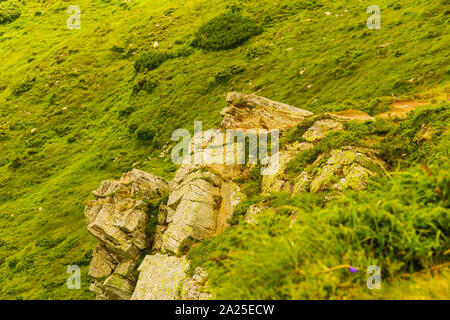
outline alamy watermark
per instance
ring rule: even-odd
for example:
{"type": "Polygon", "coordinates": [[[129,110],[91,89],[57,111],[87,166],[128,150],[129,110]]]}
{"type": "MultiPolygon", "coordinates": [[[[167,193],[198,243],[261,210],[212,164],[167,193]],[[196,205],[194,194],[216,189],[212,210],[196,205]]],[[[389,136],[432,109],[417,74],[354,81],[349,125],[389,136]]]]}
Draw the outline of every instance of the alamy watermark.
{"type": "Polygon", "coordinates": [[[367,22],[366,23],[368,28],[372,30],[375,29],[381,29],[381,11],[379,6],[375,5],[372,5],[367,8],[367,13],[370,14],[371,14],[367,20],[367,22]]]}
{"type": "Polygon", "coordinates": [[[77,290],[81,289],[81,270],[79,266],[75,265],[71,265],[67,267],[67,274],[71,274],[68,278],[66,282],[67,287],[70,291],[75,289],[77,290]]]}
{"type": "Polygon", "coordinates": [[[367,274],[371,275],[367,278],[367,285],[368,289],[372,290],[375,289],[381,289],[381,270],[379,266],[374,265],[367,267],[367,274]]]}
{"type": "Polygon", "coordinates": [[[67,19],[66,24],[68,29],[80,29],[81,27],[81,11],[79,7],[75,5],[72,5],[67,8],[67,13],[71,14],[67,19]]]}

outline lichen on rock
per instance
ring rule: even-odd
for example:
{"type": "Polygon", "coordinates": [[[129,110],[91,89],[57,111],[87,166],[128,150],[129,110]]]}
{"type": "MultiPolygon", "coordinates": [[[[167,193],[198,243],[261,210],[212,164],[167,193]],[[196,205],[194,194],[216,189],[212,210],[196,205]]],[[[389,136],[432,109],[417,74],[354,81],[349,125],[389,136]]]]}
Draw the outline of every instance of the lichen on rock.
{"type": "Polygon", "coordinates": [[[321,119],[323,120],[318,120],[304,133],[303,137],[306,141],[311,142],[315,142],[322,139],[329,133],[335,131],[342,131],[344,127],[341,122],[331,119],[321,119]]]}
{"type": "Polygon", "coordinates": [[[95,279],[90,289],[97,294],[97,299],[129,299],[133,292],[137,277],[136,264],[143,251],[151,245],[145,230],[148,223],[148,201],[159,199],[169,191],[168,183],[160,178],[139,170],[135,169],[129,173],[124,174],[120,181],[104,181],[93,193],[97,199],[89,201],[85,208],[85,213],[88,223],[88,230],[99,242],[93,253],[93,258],[90,265],[89,275],[95,279]]]}
{"type": "Polygon", "coordinates": [[[139,266],[138,271],[140,272],[138,281],[134,292],[131,298],[133,300],[176,300],[180,299],[179,288],[183,280],[186,279],[186,271],[189,264],[184,257],[180,257],[158,254],[152,255],[147,255],[141,265],[139,266]]]}
{"type": "Polygon", "coordinates": [[[194,272],[193,276],[184,280],[181,285],[181,292],[180,296],[182,300],[205,300],[209,299],[214,296],[208,291],[206,283],[208,278],[208,272],[203,268],[197,267],[194,272]]]}
{"type": "Polygon", "coordinates": [[[292,128],[302,122],[305,118],[313,116],[313,113],[282,103],[270,100],[266,98],[257,96],[252,94],[245,94],[234,92],[229,92],[226,99],[228,106],[222,110],[221,115],[224,117],[222,121],[222,128],[227,129],[261,129],[273,130],[271,129],[286,130],[292,128]]]}

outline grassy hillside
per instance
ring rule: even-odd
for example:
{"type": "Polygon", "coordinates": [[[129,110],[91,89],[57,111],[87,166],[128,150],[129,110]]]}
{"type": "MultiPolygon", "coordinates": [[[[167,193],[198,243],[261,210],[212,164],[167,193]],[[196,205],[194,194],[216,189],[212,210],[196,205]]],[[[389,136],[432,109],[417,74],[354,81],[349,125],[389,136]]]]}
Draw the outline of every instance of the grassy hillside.
{"type": "Polygon", "coordinates": [[[159,157],[160,150],[169,140],[172,130],[182,127],[193,131],[193,120],[203,120],[204,128],[217,127],[220,122],[219,112],[225,105],[225,95],[229,90],[252,92],[315,112],[352,109],[364,110],[373,115],[385,111],[390,103],[399,98],[425,100],[436,102],[446,98],[450,75],[449,34],[444,31],[449,22],[450,1],[382,0],[377,2],[383,12],[381,30],[368,30],[366,25],[368,1],[294,0],[225,1],[221,0],[141,0],[123,1],[79,0],[75,3],[81,8],[81,29],[69,30],[66,25],[68,3],[62,1],[0,0],[0,16],[9,18],[0,19],[0,210],[0,299],[81,299],[94,297],[88,291],[87,267],[95,242],[85,230],[83,206],[102,179],[115,178],[135,167],[170,179],[176,169],[169,159],[159,157]],[[249,36],[238,37],[236,44],[225,50],[216,50],[200,41],[202,34],[197,32],[209,20],[230,11],[249,17],[257,24],[249,36]],[[82,265],[82,290],[68,290],[65,286],[67,265],[82,265]]]}

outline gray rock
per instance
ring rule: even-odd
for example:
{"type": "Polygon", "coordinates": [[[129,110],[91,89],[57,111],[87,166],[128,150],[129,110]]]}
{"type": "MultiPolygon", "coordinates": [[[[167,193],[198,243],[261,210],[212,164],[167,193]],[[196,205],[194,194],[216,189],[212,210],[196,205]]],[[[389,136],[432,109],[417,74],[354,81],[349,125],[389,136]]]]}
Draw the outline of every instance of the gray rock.
{"type": "Polygon", "coordinates": [[[304,139],[309,142],[314,142],[322,139],[329,133],[335,131],[342,131],[343,129],[343,125],[339,122],[335,120],[329,119],[325,119],[323,120],[319,120],[314,123],[313,126],[308,129],[303,136],[304,139]]]}
{"type": "Polygon", "coordinates": [[[156,255],[147,255],[138,269],[139,273],[139,278],[134,292],[131,299],[134,300],[180,300],[179,290],[178,290],[182,282],[186,277],[186,271],[189,265],[184,257],[168,256],[169,255],[156,254],[156,255]]]}
{"type": "Polygon", "coordinates": [[[103,279],[111,275],[118,263],[117,261],[109,251],[107,251],[105,247],[100,244],[94,249],[93,258],[90,264],[89,272],[89,276],[98,279],[103,279]]]}
{"type": "Polygon", "coordinates": [[[299,153],[307,150],[313,147],[313,144],[307,143],[295,143],[295,144],[286,146],[285,148],[278,153],[278,156],[271,156],[266,167],[278,168],[276,171],[269,175],[264,175],[262,178],[262,193],[269,194],[275,192],[292,192],[294,187],[286,178],[284,172],[288,163],[299,153]],[[274,165],[274,162],[278,162],[278,166],[274,165]]]}
{"type": "Polygon", "coordinates": [[[122,185],[117,181],[111,181],[107,180],[102,182],[98,189],[94,190],[92,193],[98,198],[104,198],[112,195],[117,191],[121,189],[122,185]]]}
{"type": "Polygon", "coordinates": [[[294,195],[300,193],[309,191],[309,188],[312,180],[312,176],[308,173],[304,171],[297,177],[295,184],[294,185],[294,186],[292,194],[294,195]]]}
{"type": "Polygon", "coordinates": [[[137,169],[133,169],[132,171],[123,175],[120,180],[120,183],[125,186],[128,186],[129,192],[132,197],[147,201],[160,198],[169,192],[169,185],[164,179],[137,169]]]}
{"type": "Polygon", "coordinates": [[[201,268],[202,267],[197,267],[195,271],[193,277],[185,279],[182,283],[181,288],[181,300],[206,300],[212,298],[212,294],[208,291],[206,287],[206,283],[208,276],[208,274],[205,269],[201,268]]]}
{"type": "Polygon", "coordinates": [[[128,300],[130,299],[135,286],[135,283],[126,278],[116,274],[113,274],[104,281],[103,285],[104,291],[104,295],[110,300],[128,300]]]}
{"type": "Polygon", "coordinates": [[[85,208],[85,213],[88,223],[88,230],[100,243],[94,251],[90,267],[89,274],[95,279],[90,289],[97,294],[97,299],[129,299],[133,291],[137,280],[136,269],[136,262],[141,255],[151,244],[147,238],[145,230],[148,223],[148,206],[146,201],[157,199],[169,191],[168,183],[158,177],[136,169],[123,175],[120,182],[110,181],[104,181],[94,193],[98,199],[89,201],[85,208]]]}
{"type": "Polygon", "coordinates": [[[283,130],[287,130],[294,127],[303,121],[307,117],[311,117],[313,113],[282,103],[270,100],[266,98],[257,96],[252,94],[245,94],[234,92],[229,92],[227,96],[228,107],[222,110],[221,115],[224,117],[221,126],[226,129],[259,129],[261,128],[269,130],[276,129],[283,130]]]}

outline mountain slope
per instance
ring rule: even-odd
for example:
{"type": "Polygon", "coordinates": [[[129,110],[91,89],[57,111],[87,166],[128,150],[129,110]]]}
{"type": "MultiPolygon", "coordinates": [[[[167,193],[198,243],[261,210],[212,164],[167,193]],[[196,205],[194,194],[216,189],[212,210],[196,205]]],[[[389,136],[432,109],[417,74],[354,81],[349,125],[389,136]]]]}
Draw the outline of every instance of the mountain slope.
{"type": "Polygon", "coordinates": [[[81,30],[66,28],[67,2],[55,1],[18,1],[22,15],[0,25],[0,168],[0,298],[76,299],[94,297],[87,291],[87,268],[94,242],[85,230],[83,206],[101,179],[115,178],[135,167],[170,179],[176,169],[168,157],[160,158],[159,154],[175,128],[193,129],[193,120],[203,121],[203,128],[217,127],[220,121],[219,111],[224,107],[224,95],[229,91],[252,92],[315,112],[354,109],[366,111],[373,116],[384,111],[396,98],[435,101],[448,98],[449,62],[449,34],[444,31],[449,19],[449,1],[378,1],[382,12],[381,30],[368,30],[366,26],[368,1],[258,1],[180,0],[94,1],[81,0],[76,3],[81,9],[81,30]],[[263,27],[262,32],[234,49],[214,51],[188,47],[197,31],[206,21],[237,7],[263,27]],[[145,52],[186,52],[163,63],[155,69],[144,74],[158,86],[148,92],[140,89],[134,63],[145,52]],[[82,265],[82,290],[68,290],[65,286],[67,265],[82,265]]]}

